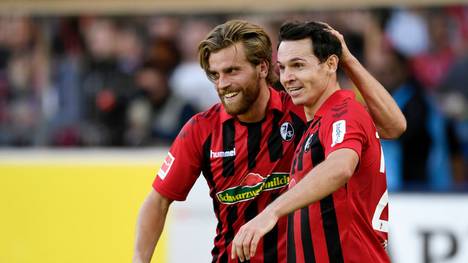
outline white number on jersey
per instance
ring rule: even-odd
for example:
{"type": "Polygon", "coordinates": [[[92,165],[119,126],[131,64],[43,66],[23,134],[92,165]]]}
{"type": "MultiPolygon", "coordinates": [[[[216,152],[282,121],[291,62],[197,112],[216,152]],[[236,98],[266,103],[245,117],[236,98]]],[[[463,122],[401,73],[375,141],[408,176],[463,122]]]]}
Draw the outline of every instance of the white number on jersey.
{"type": "Polygon", "coordinates": [[[386,190],[383,194],[378,203],[373,216],[372,221],[372,225],[373,229],[381,232],[385,232],[388,233],[388,222],[389,221],[380,219],[381,216],[385,208],[388,204],[388,191],[386,190]]]}

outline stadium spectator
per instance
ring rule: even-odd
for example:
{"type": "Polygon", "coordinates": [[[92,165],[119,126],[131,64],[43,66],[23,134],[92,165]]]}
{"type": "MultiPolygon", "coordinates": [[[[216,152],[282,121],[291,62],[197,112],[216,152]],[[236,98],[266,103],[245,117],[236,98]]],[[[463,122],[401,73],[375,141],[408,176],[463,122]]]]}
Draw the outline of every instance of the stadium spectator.
{"type": "Polygon", "coordinates": [[[160,144],[166,145],[171,143],[175,138],[184,124],[197,112],[192,105],[172,91],[168,82],[168,76],[158,67],[150,63],[145,63],[136,74],[136,85],[139,90],[131,101],[126,115],[127,121],[127,125],[125,139],[127,145],[136,146],[140,146],[160,144]]]}
{"type": "Polygon", "coordinates": [[[220,101],[212,84],[206,76],[206,75],[200,67],[197,60],[197,45],[208,33],[213,26],[208,21],[193,19],[188,19],[183,24],[178,36],[177,40],[182,56],[182,60],[180,64],[178,64],[170,78],[170,83],[172,88],[175,93],[189,101],[200,111],[206,110],[214,104],[220,101]]]}

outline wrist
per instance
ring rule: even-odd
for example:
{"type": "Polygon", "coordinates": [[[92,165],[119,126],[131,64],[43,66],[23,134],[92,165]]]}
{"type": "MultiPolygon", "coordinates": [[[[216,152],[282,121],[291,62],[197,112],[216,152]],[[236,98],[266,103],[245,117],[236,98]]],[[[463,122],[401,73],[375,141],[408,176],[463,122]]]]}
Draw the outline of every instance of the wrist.
{"type": "Polygon", "coordinates": [[[341,59],[341,60],[342,65],[345,69],[350,67],[354,64],[359,62],[358,61],[356,57],[354,57],[350,52],[349,54],[343,55],[341,59]]]}
{"type": "Polygon", "coordinates": [[[280,212],[280,211],[277,206],[274,206],[270,205],[266,207],[264,211],[267,215],[268,217],[278,219],[282,216],[280,212]]]}

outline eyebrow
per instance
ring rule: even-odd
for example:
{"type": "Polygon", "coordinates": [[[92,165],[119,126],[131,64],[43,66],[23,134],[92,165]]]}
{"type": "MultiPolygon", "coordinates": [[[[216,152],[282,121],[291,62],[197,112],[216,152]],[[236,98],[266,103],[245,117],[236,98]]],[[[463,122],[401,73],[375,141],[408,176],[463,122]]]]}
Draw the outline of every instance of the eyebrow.
{"type": "Polygon", "coordinates": [[[290,58],[289,62],[304,61],[307,61],[304,59],[299,57],[295,57],[291,59],[290,58]]]}
{"type": "MultiPolygon", "coordinates": [[[[286,62],[287,63],[298,62],[298,61],[302,62],[306,62],[306,60],[302,58],[298,57],[295,57],[291,59],[286,62]]],[[[277,61],[277,64],[283,64],[279,61],[277,61]]]]}
{"type": "MultiPolygon", "coordinates": [[[[219,73],[220,72],[228,72],[232,70],[237,70],[241,68],[242,67],[235,65],[237,66],[231,66],[224,68],[220,69],[219,73]]],[[[219,72],[214,70],[209,69],[209,70],[206,71],[210,74],[215,74],[219,72]]]]}
{"type": "Polygon", "coordinates": [[[223,68],[222,71],[224,72],[228,72],[228,71],[240,69],[240,67],[236,65],[237,66],[230,66],[226,68],[223,68]]]}

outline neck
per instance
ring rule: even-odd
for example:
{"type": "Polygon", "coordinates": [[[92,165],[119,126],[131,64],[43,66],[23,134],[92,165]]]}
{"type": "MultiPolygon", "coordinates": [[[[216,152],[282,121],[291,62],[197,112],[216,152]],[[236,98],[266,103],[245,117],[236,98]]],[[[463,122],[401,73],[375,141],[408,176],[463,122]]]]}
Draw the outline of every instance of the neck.
{"type": "Polygon", "coordinates": [[[248,123],[258,122],[262,120],[265,116],[268,103],[270,96],[270,91],[266,82],[265,81],[261,81],[260,83],[259,92],[258,98],[256,100],[246,113],[239,115],[237,115],[238,120],[248,123]]]}
{"type": "Polygon", "coordinates": [[[317,111],[330,96],[336,91],[341,89],[338,82],[334,82],[336,83],[325,90],[318,99],[310,103],[311,104],[304,105],[304,110],[307,120],[309,121],[313,120],[314,117],[317,111]]]}

